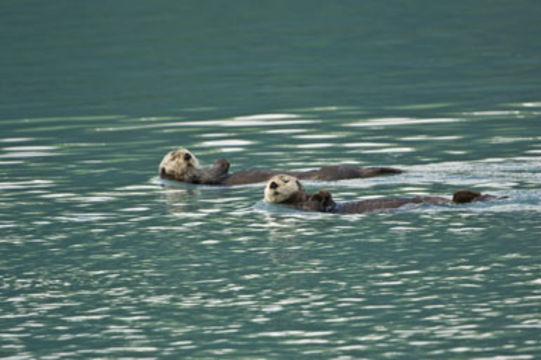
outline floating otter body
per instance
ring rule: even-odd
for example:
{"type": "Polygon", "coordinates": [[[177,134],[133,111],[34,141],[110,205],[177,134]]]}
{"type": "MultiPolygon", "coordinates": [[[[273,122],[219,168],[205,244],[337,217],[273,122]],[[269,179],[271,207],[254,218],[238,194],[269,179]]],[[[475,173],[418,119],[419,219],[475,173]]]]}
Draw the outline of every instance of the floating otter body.
{"type": "Polygon", "coordinates": [[[434,196],[418,196],[410,198],[397,198],[399,197],[376,199],[364,200],[351,202],[339,203],[335,203],[330,192],[323,190],[315,194],[309,194],[305,192],[304,188],[298,179],[290,175],[284,174],[280,174],[271,178],[266,185],[264,195],[266,201],[272,203],[289,205],[300,210],[347,214],[375,212],[398,208],[407,204],[457,204],[498,199],[498,197],[487,195],[483,195],[477,192],[468,190],[460,190],[454,193],[453,199],[434,196]]]}
{"type": "MultiPolygon", "coordinates": [[[[173,180],[197,184],[216,185],[239,185],[264,182],[276,175],[285,172],[257,169],[250,169],[244,170],[231,174],[228,173],[230,164],[226,159],[219,159],[208,169],[201,168],[197,159],[191,152],[184,148],[180,148],[165,155],[159,166],[159,173],[160,177],[173,180]]],[[[284,173],[302,180],[320,180],[325,181],[372,177],[377,176],[395,174],[400,174],[402,170],[386,167],[373,167],[343,166],[328,166],[320,168],[316,170],[302,171],[293,171],[284,173]]]]}

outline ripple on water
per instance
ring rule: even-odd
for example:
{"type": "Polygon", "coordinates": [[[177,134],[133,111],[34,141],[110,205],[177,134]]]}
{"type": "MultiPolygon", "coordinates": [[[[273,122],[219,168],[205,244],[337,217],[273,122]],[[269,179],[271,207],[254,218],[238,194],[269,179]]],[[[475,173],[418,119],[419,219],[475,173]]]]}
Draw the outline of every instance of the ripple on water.
{"type": "Polygon", "coordinates": [[[315,140],[324,139],[334,139],[342,137],[341,135],[335,134],[309,134],[305,135],[297,135],[293,136],[293,138],[302,139],[310,139],[308,140],[317,139],[315,140]]]}
{"type": "Polygon", "coordinates": [[[406,141],[445,141],[458,140],[463,138],[463,136],[435,136],[421,135],[417,135],[415,136],[403,137],[399,140],[406,141]]]}
{"type": "Polygon", "coordinates": [[[95,131],[121,131],[134,130],[157,129],[173,130],[175,128],[179,128],[192,127],[196,128],[217,127],[223,128],[226,127],[259,127],[300,125],[317,123],[321,120],[313,119],[300,118],[300,115],[292,114],[257,114],[259,115],[242,116],[219,120],[209,120],[187,121],[182,119],[172,122],[168,122],[131,125],[111,127],[99,127],[95,131]]]}
{"type": "Polygon", "coordinates": [[[116,215],[113,213],[100,213],[88,212],[86,213],[69,213],[59,216],[54,217],[57,221],[62,222],[73,222],[77,223],[90,222],[95,222],[108,219],[113,219],[116,215]]]}
{"type": "Polygon", "coordinates": [[[517,105],[524,107],[530,108],[533,107],[537,107],[541,108],[541,102],[523,102],[525,103],[520,103],[517,105]]]}
{"type": "Polygon", "coordinates": [[[399,153],[414,152],[415,150],[414,148],[408,147],[391,147],[393,148],[376,149],[364,150],[363,152],[368,154],[383,153],[399,153]]]}
{"type": "Polygon", "coordinates": [[[27,137],[23,137],[21,138],[0,138],[0,142],[8,143],[12,143],[25,142],[37,140],[35,138],[27,137]]]}
{"type": "MultiPolygon", "coordinates": [[[[63,152],[73,160],[68,166],[61,160],[55,166],[70,171],[52,179],[41,173],[53,163],[34,162],[22,174],[9,171],[0,187],[5,214],[0,227],[9,233],[0,242],[14,256],[4,257],[0,285],[6,306],[0,314],[5,351],[20,357],[149,357],[265,357],[406,358],[420,354],[436,358],[504,358],[508,352],[515,358],[536,358],[519,352],[538,353],[540,286],[537,234],[539,230],[541,163],[534,147],[524,149],[531,156],[507,156],[498,145],[476,160],[451,161],[444,155],[427,165],[403,166],[407,171],[397,176],[336,182],[306,182],[308,189],[328,188],[342,200],[398,195],[445,194],[463,186],[510,196],[509,200],[456,207],[417,207],[394,213],[344,216],[303,212],[262,202],[262,184],[231,188],[189,185],[157,178],[153,156],[157,149],[141,150],[152,141],[128,145],[135,135],[131,131],[124,142],[122,129],[133,129],[141,137],[150,136],[169,141],[186,140],[185,146],[199,146],[209,155],[225,149],[255,149],[232,160],[241,166],[259,165],[253,156],[264,156],[271,166],[308,167],[334,162],[358,163],[362,150],[382,152],[375,160],[386,160],[407,149],[432,152],[441,147],[448,151],[466,151],[452,144],[469,141],[468,135],[439,133],[439,123],[416,117],[367,119],[364,126],[345,128],[340,124],[358,121],[362,110],[334,108],[308,111],[311,115],[271,114],[196,122],[179,118],[123,119],[117,123],[89,121],[93,129],[117,131],[100,153],[90,138],[81,154],[60,147],[11,146],[19,141],[2,141],[8,152],[63,152]],[[104,170],[108,176],[92,177],[83,191],[76,186],[88,176],[89,170],[104,170]],[[308,126],[323,121],[337,119],[327,132],[308,126]],[[377,127],[386,126],[385,136],[374,136],[377,127]],[[148,135],[148,127],[165,130],[148,135]],[[282,150],[288,138],[291,151],[282,150]],[[125,170],[136,175],[126,180],[125,170]],[[128,150],[130,157],[115,155],[128,150]],[[355,155],[342,156],[349,148],[355,155]],[[82,175],[71,183],[73,173],[82,175]]],[[[506,133],[497,131],[481,141],[495,145],[536,143],[538,134],[506,133]]],[[[496,118],[501,122],[515,114],[486,114],[462,115],[466,118],[496,118]]]]}
{"type": "Polygon", "coordinates": [[[385,147],[393,145],[394,144],[382,142],[381,143],[377,142],[349,142],[343,144],[344,147],[357,148],[368,148],[381,147],[385,147]]]}
{"type": "Polygon", "coordinates": [[[198,146],[205,147],[226,147],[243,146],[252,145],[256,143],[255,141],[236,139],[230,139],[228,140],[220,140],[206,141],[199,144],[198,145],[198,146]]]}
{"type": "Polygon", "coordinates": [[[397,118],[381,118],[369,119],[350,123],[345,125],[349,127],[376,127],[393,126],[412,125],[435,124],[450,123],[454,123],[464,121],[463,119],[455,118],[431,118],[427,119],[417,118],[395,117],[397,118]]]}
{"type": "Polygon", "coordinates": [[[272,130],[267,130],[263,131],[263,133],[268,134],[292,134],[303,133],[309,131],[306,129],[274,129],[272,130]]]}
{"type": "Polygon", "coordinates": [[[54,182],[50,180],[44,180],[36,179],[34,180],[23,181],[13,182],[0,182],[0,189],[8,190],[19,189],[24,189],[45,188],[54,186],[54,182]]]}
{"type": "Polygon", "coordinates": [[[201,138],[224,138],[229,137],[236,136],[239,134],[232,132],[225,133],[223,132],[215,132],[217,133],[211,132],[206,133],[198,134],[197,136],[201,138]]]}
{"type": "Polygon", "coordinates": [[[12,151],[7,153],[1,154],[0,153],[0,158],[6,158],[4,159],[15,158],[26,158],[47,157],[58,156],[62,154],[58,153],[42,151],[35,151],[23,150],[21,151],[12,151]]]}
{"type": "MultiPolygon", "coordinates": [[[[326,148],[333,147],[336,145],[332,143],[309,143],[307,144],[300,144],[293,146],[294,148],[301,149],[311,149],[326,148]]],[[[284,145],[284,147],[291,147],[291,145],[284,145]]]]}

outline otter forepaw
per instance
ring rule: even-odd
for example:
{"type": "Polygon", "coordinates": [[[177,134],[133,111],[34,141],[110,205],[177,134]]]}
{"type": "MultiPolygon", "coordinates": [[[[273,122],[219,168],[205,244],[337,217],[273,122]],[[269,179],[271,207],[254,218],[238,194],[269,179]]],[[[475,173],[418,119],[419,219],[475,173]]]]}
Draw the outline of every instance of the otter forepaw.
{"type": "Polygon", "coordinates": [[[481,193],[469,190],[459,190],[454,193],[452,201],[455,203],[467,203],[472,202],[477,200],[481,197],[481,193]]]}
{"type": "Polygon", "coordinates": [[[219,169],[225,173],[227,173],[229,170],[230,164],[228,160],[223,158],[222,158],[215,161],[212,167],[216,169],[219,169]]]}
{"type": "Polygon", "coordinates": [[[326,211],[331,208],[334,204],[334,202],[332,196],[330,192],[326,190],[320,190],[319,192],[313,195],[313,200],[320,203],[321,207],[324,211],[326,211]]]}

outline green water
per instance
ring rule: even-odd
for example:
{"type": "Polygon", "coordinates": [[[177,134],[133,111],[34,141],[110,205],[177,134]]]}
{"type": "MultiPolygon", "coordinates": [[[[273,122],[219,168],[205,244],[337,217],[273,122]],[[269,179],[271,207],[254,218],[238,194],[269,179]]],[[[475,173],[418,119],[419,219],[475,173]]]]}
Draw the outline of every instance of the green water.
{"type": "Polygon", "coordinates": [[[133,358],[162,359],[537,359],[541,357],[541,41],[541,4],[537,1],[309,1],[286,2],[134,1],[2,1],[0,11],[0,357],[10,359],[133,358]],[[180,145],[190,148],[206,166],[221,156],[230,159],[233,171],[253,167],[293,170],[332,164],[386,165],[404,168],[406,173],[392,177],[305,184],[310,192],[326,187],[339,202],[380,196],[449,195],[463,187],[510,197],[506,200],[458,206],[416,206],[392,213],[343,216],[300,212],[262,202],[263,184],[228,188],[165,183],[155,176],[163,154],[180,145]]]}

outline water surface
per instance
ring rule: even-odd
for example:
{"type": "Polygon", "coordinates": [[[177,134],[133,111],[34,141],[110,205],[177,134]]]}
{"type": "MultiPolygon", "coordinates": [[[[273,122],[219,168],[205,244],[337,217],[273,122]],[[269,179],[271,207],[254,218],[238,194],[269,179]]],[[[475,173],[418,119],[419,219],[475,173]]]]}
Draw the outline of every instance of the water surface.
{"type": "Polygon", "coordinates": [[[0,7],[0,83],[0,357],[15,359],[133,358],[422,359],[535,359],[540,357],[541,297],[541,126],[541,87],[537,78],[541,62],[539,4],[533,1],[484,1],[429,5],[422,1],[275,3],[257,7],[249,2],[207,5],[197,2],[72,2],[4,1],[0,7]],[[205,166],[222,156],[232,161],[232,171],[253,167],[297,170],[331,164],[382,165],[404,168],[405,174],[381,178],[305,184],[309,191],[327,188],[339,202],[384,196],[449,195],[462,187],[509,197],[505,200],[456,206],[413,206],[390,213],[345,216],[301,212],[263,203],[263,184],[234,187],[195,186],[159,180],[156,169],[164,153],[181,145],[191,149],[205,166]]]}

